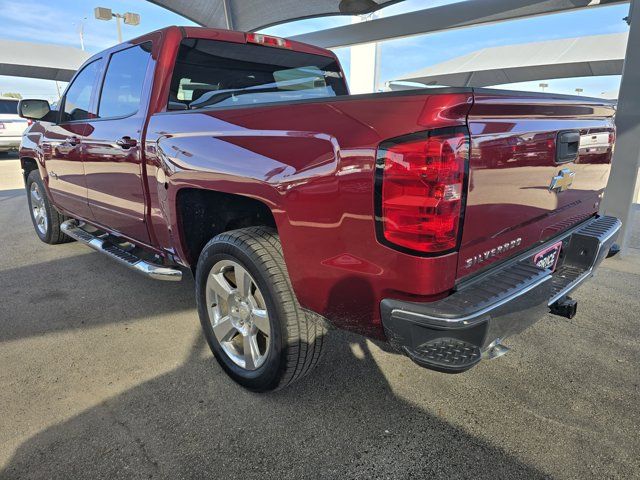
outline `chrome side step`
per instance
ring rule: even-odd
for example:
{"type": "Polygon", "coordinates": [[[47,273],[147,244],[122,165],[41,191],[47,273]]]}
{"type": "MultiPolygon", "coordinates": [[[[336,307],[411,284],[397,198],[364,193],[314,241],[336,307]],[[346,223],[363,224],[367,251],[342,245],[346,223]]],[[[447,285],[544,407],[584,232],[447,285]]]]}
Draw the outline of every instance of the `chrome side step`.
{"type": "Polygon", "coordinates": [[[106,255],[120,263],[148,277],[159,280],[172,281],[180,281],[182,277],[182,273],[180,269],[154,264],[146,261],[124,250],[118,246],[104,240],[81,228],[77,220],[71,219],[61,223],[61,230],[67,235],[78,241],[87,245],[97,251],[106,255]]]}

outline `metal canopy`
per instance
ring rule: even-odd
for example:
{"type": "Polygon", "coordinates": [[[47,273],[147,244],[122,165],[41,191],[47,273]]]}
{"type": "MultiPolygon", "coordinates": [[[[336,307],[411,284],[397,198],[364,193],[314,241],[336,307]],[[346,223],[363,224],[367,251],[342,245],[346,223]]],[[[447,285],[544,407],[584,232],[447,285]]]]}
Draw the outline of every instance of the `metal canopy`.
{"type": "Polygon", "coordinates": [[[245,31],[253,31],[280,23],[307,18],[330,15],[353,15],[370,13],[382,7],[403,0],[316,0],[310,1],[292,0],[151,0],[151,2],[168,9],[194,22],[207,27],[222,28],[245,31]]]}
{"type": "Polygon", "coordinates": [[[478,87],[546,79],[622,74],[628,33],[621,33],[589,36],[487,48],[476,51],[406,75],[395,81],[414,82],[426,85],[469,86],[478,87]]]}
{"type": "Polygon", "coordinates": [[[0,75],[22,77],[37,78],[62,81],[69,81],[75,72],[89,56],[86,52],[73,47],[6,40],[0,40],[0,75]]]}
{"type": "Polygon", "coordinates": [[[367,22],[327,29],[291,37],[292,39],[326,48],[335,48],[410,36],[518,19],[595,7],[626,3],[630,0],[467,0],[454,3],[372,20],[367,22]]]}

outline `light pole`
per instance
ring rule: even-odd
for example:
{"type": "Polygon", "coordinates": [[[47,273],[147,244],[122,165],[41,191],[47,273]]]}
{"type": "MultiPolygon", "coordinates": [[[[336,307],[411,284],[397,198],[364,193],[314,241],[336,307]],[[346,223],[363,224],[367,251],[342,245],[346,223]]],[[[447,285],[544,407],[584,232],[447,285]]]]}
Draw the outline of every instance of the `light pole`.
{"type": "Polygon", "coordinates": [[[127,12],[123,14],[113,13],[111,9],[107,8],[99,7],[94,8],[94,14],[96,19],[101,20],[108,21],[114,18],[116,19],[118,39],[118,43],[122,43],[122,36],[120,20],[123,19],[125,24],[133,26],[139,25],[140,21],[140,15],[135,13],[127,12]]]}
{"type": "Polygon", "coordinates": [[[78,24],[78,29],[77,29],[80,41],[81,50],[85,51],[84,38],[84,24],[87,19],[85,16],[78,24]]]}
{"type": "Polygon", "coordinates": [[[575,88],[575,93],[576,91],[577,95],[581,95],[584,90],[582,89],[584,88],[575,88]]]}
{"type": "Polygon", "coordinates": [[[546,88],[550,85],[547,83],[539,83],[539,86],[544,93],[545,89],[546,88]]]}

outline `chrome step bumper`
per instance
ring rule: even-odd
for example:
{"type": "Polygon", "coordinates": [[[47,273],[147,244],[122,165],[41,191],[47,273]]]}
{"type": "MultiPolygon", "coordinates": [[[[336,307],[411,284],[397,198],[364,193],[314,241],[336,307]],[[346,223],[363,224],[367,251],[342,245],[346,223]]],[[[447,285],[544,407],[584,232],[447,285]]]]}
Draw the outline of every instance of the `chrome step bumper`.
{"type": "Polygon", "coordinates": [[[146,276],[157,280],[172,281],[180,281],[182,277],[181,269],[163,266],[148,262],[97,236],[81,228],[77,220],[71,219],[61,223],[61,229],[66,235],[78,241],[87,245],[97,251],[106,255],[120,263],[146,276]]]}

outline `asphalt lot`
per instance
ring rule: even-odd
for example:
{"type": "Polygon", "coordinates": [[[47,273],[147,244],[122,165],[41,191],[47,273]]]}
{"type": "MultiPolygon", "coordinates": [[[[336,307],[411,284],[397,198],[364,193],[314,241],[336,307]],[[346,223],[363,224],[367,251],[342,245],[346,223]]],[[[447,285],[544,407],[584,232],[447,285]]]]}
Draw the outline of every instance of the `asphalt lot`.
{"type": "Polygon", "coordinates": [[[640,476],[640,294],[640,255],[607,260],[597,277],[573,295],[579,300],[579,315],[571,321],[549,316],[519,337],[507,341],[513,350],[498,360],[485,362],[469,372],[453,376],[430,372],[359,337],[331,330],[324,358],[313,375],[284,391],[263,395],[249,393],[232,383],[222,372],[204,344],[194,306],[192,280],[175,284],[147,280],[77,243],[49,247],[38,240],[28,217],[25,195],[8,172],[17,169],[16,161],[1,159],[0,174],[0,479],[260,478],[630,478],[640,476]]]}

